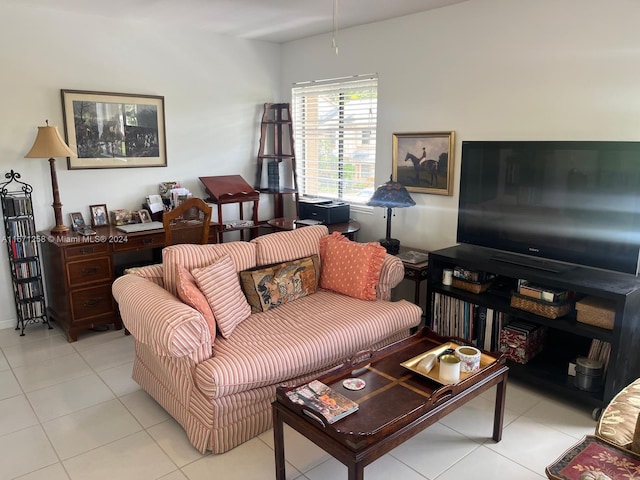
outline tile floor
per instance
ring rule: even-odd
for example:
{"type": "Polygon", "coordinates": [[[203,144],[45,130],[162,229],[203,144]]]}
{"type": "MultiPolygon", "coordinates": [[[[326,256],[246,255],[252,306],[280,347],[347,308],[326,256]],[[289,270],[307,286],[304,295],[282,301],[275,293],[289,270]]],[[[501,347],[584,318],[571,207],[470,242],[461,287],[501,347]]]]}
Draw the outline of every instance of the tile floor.
{"type": "MultiPolygon", "coordinates": [[[[121,331],[91,332],[81,334],[77,342],[69,344],[59,330],[35,325],[28,328],[24,338],[12,329],[0,329],[0,480],[16,479],[79,480],[209,479],[258,480],[274,478],[273,439],[270,430],[224,455],[200,455],[188,442],[180,426],[130,379],[133,355],[132,339],[121,331]]],[[[405,480],[451,480],[464,478],[525,480],[545,478],[544,467],[576,441],[594,429],[591,411],[547,398],[523,385],[512,381],[507,389],[507,407],[503,440],[497,444],[491,440],[493,405],[493,391],[482,395],[365,469],[366,480],[400,479],[405,480]]],[[[287,478],[291,480],[346,479],[346,468],[289,428],[286,433],[287,478]]]]}

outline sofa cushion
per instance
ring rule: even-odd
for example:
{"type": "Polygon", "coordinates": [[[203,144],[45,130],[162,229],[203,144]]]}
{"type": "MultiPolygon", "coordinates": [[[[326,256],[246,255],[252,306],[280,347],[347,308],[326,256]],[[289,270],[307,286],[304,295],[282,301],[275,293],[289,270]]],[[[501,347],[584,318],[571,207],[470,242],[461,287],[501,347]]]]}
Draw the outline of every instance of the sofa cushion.
{"type": "Polygon", "coordinates": [[[242,291],[234,263],[229,255],[225,254],[210,265],[200,268],[196,268],[191,271],[200,289],[207,299],[215,318],[221,334],[224,338],[229,338],[236,326],[251,314],[251,309],[242,291]]]}
{"type": "Polygon", "coordinates": [[[304,258],[269,266],[259,267],[240,272],[242,288],[251,307],[252,313],[256,313],[276,307],[305,296],[315,293],[317,289],[319,276],[319,259],[317,255],[304,258]]]}
{"type": "Polygon", "coordinates": [[[609,403],[601,415],[596,428],[596,435],[620,446],[626,448],[630,448],[632,444],[637,420],[640,409],[640,378],[639,378],[621,390],[609,403]]]}
{"type": "Polygon", "coordinates": [[[379,280],[383,262],[387,251],[378,243],[370,243],[364,244],[351,241],[337,232],[320,239],[320,248],[322,264],[320,282],[320,287],[364,300],[376,300],[376,287],[379,280]]]}
{"type": "Polygon", "coordinates": [[[340,363],[358,351],[366,349],[396,334],[408,334],[410,328],[418,325],[421,319],[421,308],[405,300],[395,302],[379,301],[365,301],[327,291],[320,290],[315,294],[307,296],[273,309],[252,315],[237,326],[232,336],[227,339],[217,338],[213,357],[196,366],[196,382],[205,395],[217,398],[262,386],[280,383],[340,363]]]}
{"type": "Polygon", "coordinates": [[[184,302],[200,312],[208,324],[211,335],[212,344],[215,340],[216,334],[216,323],[215,318],[207,299],[198,286],[193,276],[184,266],[177,265],[177,290],[179,298],[184,302]]]}
{"type": "Polygon", "coordinates": [[[195,268],[207,266],[223,255],[228,254],[234,262],[236,272],[255,267],[255,245],[247,242],[237,241],[228,243],[204,245],[188,244],[183,244],[166,247],[162,250],[163,264],[164,287],[174,295],[177,295],[176,285],[177,265],[181,265],[191,272],[195,268]]]}
{"type": "Polygon", "coordinates": [[[310,256],[314,254],[319,254],[319,240],[328,234],[327,226],[321,225],[316,226],[302,227],[289,231],[283,231],[257,237],[249,242],[256,246],[256,266],[270,265],[293,260],[310,256]]]}

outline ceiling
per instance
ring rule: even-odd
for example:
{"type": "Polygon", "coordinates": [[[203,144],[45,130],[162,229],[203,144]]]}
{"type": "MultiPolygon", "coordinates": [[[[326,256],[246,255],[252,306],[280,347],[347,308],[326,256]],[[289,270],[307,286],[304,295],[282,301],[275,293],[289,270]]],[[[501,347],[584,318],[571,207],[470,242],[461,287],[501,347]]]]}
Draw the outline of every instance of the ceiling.
{"type": "Polygon", "coordinates": [[[107,2],[87,0],[1,0],[1,4],[12,4],[40,9],[77,13],[100,17],[117,18],[127,21],[137,21],[154,22],[160,26],[169,24],[189,28],[202,29],[216,33],[251,39],[282,43],[332,31],[334,27],[334,4],[337,3],[337,30],[407,15],[464,2],[469,0],[111,0],[107,2]]]}

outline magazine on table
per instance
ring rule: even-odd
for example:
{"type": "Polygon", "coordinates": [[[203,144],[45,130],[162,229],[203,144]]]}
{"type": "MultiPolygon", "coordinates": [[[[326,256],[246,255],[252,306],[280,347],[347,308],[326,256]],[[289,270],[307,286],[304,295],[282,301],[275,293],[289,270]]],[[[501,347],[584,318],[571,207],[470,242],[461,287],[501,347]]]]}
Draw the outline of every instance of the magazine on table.
{"type": "Polygon", "coordinates": [[[306,406],[322,415],[330,425],[335,422],[354,412],[358,409],[358,404],[344,396],[318,380],[314,380],[309,383],[291,390],[286,393],[289,399],[295,403],[306,406]]]}
{"type": "Polygon", "coordinates": [[[428,261],[428,253],[424,252],[415,251],[410,251],[402,252],[396,255],[400,260],[407,263],[414,264],[422,263],[428,261]]]}

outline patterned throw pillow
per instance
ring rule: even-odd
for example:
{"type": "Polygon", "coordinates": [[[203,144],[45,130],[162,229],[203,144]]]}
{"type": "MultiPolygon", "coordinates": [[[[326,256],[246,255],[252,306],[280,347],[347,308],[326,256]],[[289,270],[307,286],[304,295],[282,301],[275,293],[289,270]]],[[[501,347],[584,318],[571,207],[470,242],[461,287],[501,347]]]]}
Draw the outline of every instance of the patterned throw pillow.
{"type": "Polygon", "coordinates": [[[196,268],[191,271],[200,289],[204,294],[215,317],[221,335],[225,338],[229,338],[235,327],[251,314],[251,309],[242,291],[234,263],[228,254],[224,254],[212,264],[202,268],[196,268]]]}
{"type": "Polygon", "coordinates": [[[365,300],[376,300],[376,287],[379,281],[382,265],[387,251],[377,242],[364,244],[351,241],[337,232],[320,239],[320,252],[321,266],[320,287],[353,297],[365,300]]]}
{"type": "Polygon", "coordinates": [[[305,258],[268,266],[246,270],[240,273],[242,286],[253,313],[262,312],[305,296],[315,293],[317,289],[319,276],[319,258],[317,254],[305,258]]]}
{"type": "Polygon", "coordinates": [[[182,301],[200,312],[206,320],[210,330],[212,343],[215,341],[216,333],[216,323],[215,318],[207,299],[199,288],[193,276],[185,267],[178,265],[177,270],[176,284],[178,296],[182,301]]]}

